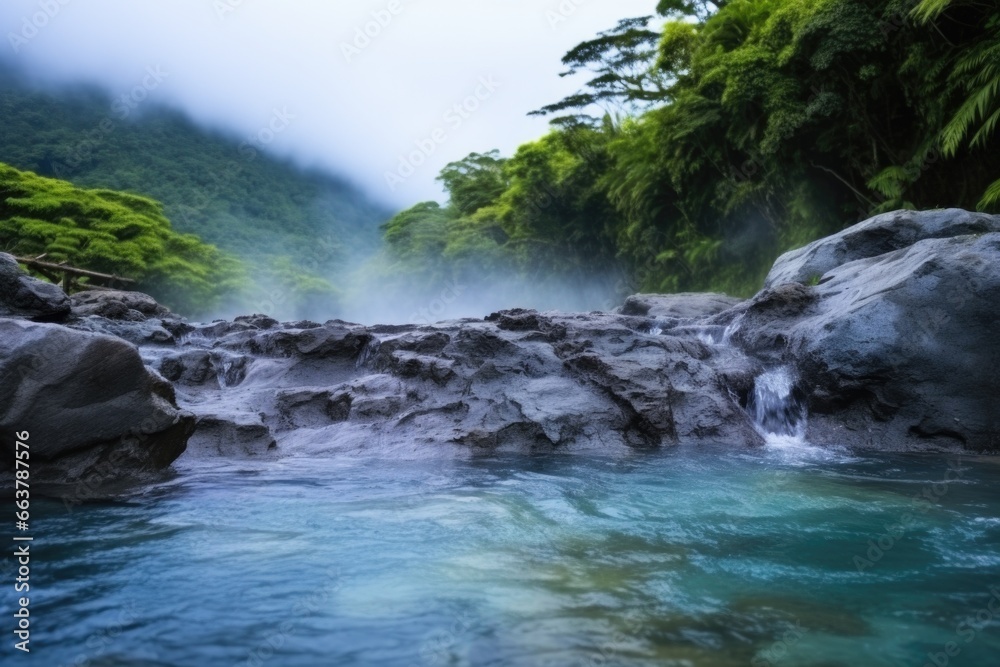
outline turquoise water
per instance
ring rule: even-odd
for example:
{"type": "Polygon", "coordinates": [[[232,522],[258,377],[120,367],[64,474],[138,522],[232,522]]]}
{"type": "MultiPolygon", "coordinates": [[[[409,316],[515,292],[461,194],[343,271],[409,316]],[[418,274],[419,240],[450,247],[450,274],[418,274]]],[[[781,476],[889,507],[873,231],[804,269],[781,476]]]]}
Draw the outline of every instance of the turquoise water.
{"type": "MultiPolygon", "coordinates": [[[[67,510],[57,503],[36,504],[32,587],[32,656],[1,650],[4,664],[117,666],[122,665],[352,665],[431,666],[486,665],[848,666],[925,665],[932,653],[952,665],[994,667],[1000,663],[1000,616],[988,611],[993,586],[1000,594],[1000,464],[994,460],[907,456],[855,457],[797,450],[733,453],[705,449],[638,455],[625,461],[561,456],[422,462],[287,459],[276,463],[182,464],[177,477],[130,501],[67,510]],[[950,641],[961,653],[950,658],[943,652],[950,641]],[[925,492],[932,500],[917,504],[912,498],[925,492]]],[[[5,585],[5,609],[14,598],[5,585]]]]}

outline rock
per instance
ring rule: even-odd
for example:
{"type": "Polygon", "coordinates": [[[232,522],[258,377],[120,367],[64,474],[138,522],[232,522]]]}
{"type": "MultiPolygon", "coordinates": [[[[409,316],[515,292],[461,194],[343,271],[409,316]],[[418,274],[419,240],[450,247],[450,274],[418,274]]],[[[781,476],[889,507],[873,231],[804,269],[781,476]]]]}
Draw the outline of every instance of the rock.
{"type": "Polygon", "coordinates": [[[138,346],[145,345],[166,345],[175,343],[176,337],[172,331],[173,327],[167,328],[162,320],[152,319],[128,320],[130,319],[115,320],[97,316],[89,316],[66,323],[68,327],[82,331],[113,336],[120,338],[138,346]]]}
{"type": "Polygon", "coordinates": [[[619,311],[622,315],[645,316],[655,318],[696,319],[711,316],[727,310],[741,302],[743,300],[722,294],[710,293],[681,293],[668,295],[648,294],[639,294],[628,297],[619,311]]]}
{"type": "Polygon", "coordinates": [[[4,450],[2,466],[13,460],[13,434],[22,430],[30,433],[32,489],[78,500],[96,496],[169,466],[183,451],[194,424],[193,416],[177,409],[173,387],[165,379],[145,368],[136,348],[117,338],[85,333],[50,324],[37,324],[20,320],[0,319],[0,376],[5,379],[0,389],[0,447],[4,450]]]}
{"type": "Polygon", "coordinates": [[[73,305],[72,311],[74,318],[66,325],[79,330],[116,336],[136,345],[172,345],[178,337],[191,333],[195,329],[145,293],[114,290],[93,290],[76,293],[71,297],[73,305]]]}
{"type": "Polygon", "coordinates": [[[1000,217],[954,209],[942,209],[926,211],[901,210],[880,215],[798,249],[790,251],[779,258],[766,278],[764,288],[770,288],[785,283],[817,284],[833,269],[856,260],[876,257],[897,250],[909,247],[922,240],[954,237],[964,235],[1000,232],[1000,217]]]}
{"type": "Polygon", "coordinates": [[[138,322],[151,318],[176,318],[170,310],[157,303],[151,296],[137,292],[111,290],[95,290],[75,293],[71,298],[73,314],[78,317],[97,316],[108,319],[138,322]]]}
{"type": "Polygon", "coordinates": [[[30,277],[22,270],[13,256],[0,252],[0,317],[20,317],[42,322],[61,322],[70,315],[71,301],[59,286],[30,277]]]}
{"type": "Polygon", "coordinates": [[[587,451],[604,454],[698,442],[759,444],[761,439],[730,389],[730,383],[752,384],[753,364],[744,362],[734,349],[708,345],[688,330],[673,336],[649,335],[649,319],[601,313],[563,314],[517,309],[495,313],[485,320],[465,320],[428,326],[404,325],[371,328],[335,321],[322,325],[253,327],[212,325],[185,340],[177,351],[159,357],[159,369],[178,384],[180,403],[200,417],[190,455],[318,455],[324,453],[376,453],[394,456],[432,456],[482,452],[587,451]],[[214,383],[222,352],[242,358],[239,383],[214,383]]]}
{"type": "Polygon", "coordinates": [[[271,454],[277,445],[268,427],[264,425],[259,416],[245,413],[239,414],[225,413],[227,414],[202,414],[197,419],[197,426],[194,433],[191,437],[188,446],[193,455],[231,457],[258,457],[271,454]]]}
{"type": "Polygon", "coordinates": [[[285,428],[314,428],[345,421],[349,418],[354,397],[350,391],[333,391],[326,389],[296,389],[280,391],[276,397],[278,414],[282,416],[285,428]]]}
{"type": "Polygon", "coordinates": [[[723,322],[730,325],[730,341],[739,345],[758,359],[771,362],[778,361],[788,346],[789,340],[787,325],[790,319],[801,318],[817,311],[814,307],[819,299],[819,294],[815,288],[797,283],[788,283],[771,288],[766,288],[751,300],[713,319],[714,322],[723,322]]]}
{"type": "Polygon", "coordinates": [[[212,361],[212,355],[210,351],[204,350],[192,350],[179,354],[172,354],[160,360],[159,371],[162,376],[171,382],[186,385],[201,385],[216,378],[216,368],[212,361]]]}
{"type": "Polygon", "coordinates": [[[247,325],[255,329],[264,330],[275,328],[281,325],[277,320],[265,315],[256,314],[249,316],[243,316],[235,318],[235,322],[247,325]]]}
{"type": "Polygon", "coordinates": [[[297,356],[324,357],[355,359],[372,340],[372,336],[356,325],[346,325],[334,323],[329,323],[321,327],[300,330],[292,329],[270,329],[263,331],[255,327],[224,336],[220,341],[220,346],[227,349],[244,350],[260,355],[293,357],[297,356]]]}
{"type": "MultiPolygon", "coordinates": [[[[6,324],[17,344],[5,355],[43,354],[42,338],[84,337],[63,345],[45,392],[37,391],[37,404],[68,425],[66,436],[94,440],[53,456],[71,470],[60,474],[75,478],[96,465],[107,442],[127,454],[128,467],[141,467],[142,447],[118,443],[133,411],[152,393],[150,412],[161,417],[166,461],[192,420],[198,419],[188,456],[274,458],[287,455],[370,454],[396,458],[473,455],[500,452],[584,452],[603,455],[679,446],[753,447],[767,443],[767,430],[804,428],[809,443],[895,451],[944,450],[997,451],[1000,445],[1000,341],[995,334],[1000,305],[1000,218],[952,210],[880,216],[780,258],[764,290],[745,302],[719,294],[635,295],[618,312],[577,314],[514,309],[497,312],[482,320],[368,327],[341,321],[280,323],[261,314],[196,326],[161,317],[141,300],[113,299],[144,318],[83,315],[68,326],[110,333],[139,344],[146,363],[174,384],[177,403],[194,416],[179,417],[158,375],[137,373],[135,350],[96,355],[113,360],[97,368],[90,341],[111,339],[48,325],[6,324]],[[63,391],[60,381],[71,387],[95,381],[94,401],[61,417],[45,401],[63,391]],[[23,327],[49,327],[33,341],[23,327]],[[106,373],[132,378],[140,387],[104,377],[106,373]]],[[[42,440],[62,443],[60,432],[42,440]]]]}
{"type": "MultiPolygon", "coordinates": [[[[814,288],[792,283],[765,290],[735,318],[733,340],[751,355],[771,363],[794,365],[809,403],[809,441],[849,445],[883,450],[962,449],[991,452],[1000,448],[1000,343],[995,330],[1000,314],[1000,232],[923,240],[898,250],[842,264],[826,272],[824,282],[814,288]]],[[[970,215],[957,211],[954,228],[964,231],[970,215]]],[[[977,216],[978,222],[1000,224],[1000,217],[988,222],[977,216]]]]}

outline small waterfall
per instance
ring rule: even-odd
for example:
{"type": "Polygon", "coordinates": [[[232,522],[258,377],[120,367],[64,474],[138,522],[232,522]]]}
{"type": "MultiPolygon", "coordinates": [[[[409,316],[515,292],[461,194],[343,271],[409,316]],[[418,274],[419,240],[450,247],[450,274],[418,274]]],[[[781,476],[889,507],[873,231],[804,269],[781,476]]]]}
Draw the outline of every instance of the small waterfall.
{"type": "Polygon", "coordinates": [[[722,336],[722,344],[730,346],[732,337],[739,330],[742,323],[742,316],[737,318],[729,325],[725,329],[722,336]]]}
{"type": "MultiPolygon", "coordinates": [[[[753,390],[746,400],[745,409],[753,420],[755,427],[770,447],[789,449],[799,453],[813,449],[805,440],[807,430],[808,412],[805,396],[797,386],[797,374],[791,366],[786,365],[766,370],[755,378],[753,390]]],[[[743,317],[739,316],[727,325],[695,324],[683,324],[679,326],[674,322],[667,322],[658,318],[650,321],[648,333],[658,336],[668,331],[673,335],[692,335],[707,346],[739,350],[731,340],[741,329],[743,317]]]]}
{"type": "Polygon", "coordinates": [[[372,360],[378,355],[381,347],[381,340],[377,338],[372,338],[364,347],[361,351],[357,359],[356,364],[357,368],[367,367],[372,360]]]}
{"type": "Polygon", "coordinates": [[[805,444],[805,437],[807,422],[807,411],[804,399],[796,389],[796,377],[788,365],[764,372],[756,378],[753,392],[748,402],[747,408],[757,427],[768,443],[782,445],[805,444]]]}
{"type": "Polygon", "coordinates": [[[225,389],[237,386],[242,383],[246,376],[250,360],[244,356],[233,355],[223,351],[216,351],[211,354],[210,360],[220,388],[225,389]]]}

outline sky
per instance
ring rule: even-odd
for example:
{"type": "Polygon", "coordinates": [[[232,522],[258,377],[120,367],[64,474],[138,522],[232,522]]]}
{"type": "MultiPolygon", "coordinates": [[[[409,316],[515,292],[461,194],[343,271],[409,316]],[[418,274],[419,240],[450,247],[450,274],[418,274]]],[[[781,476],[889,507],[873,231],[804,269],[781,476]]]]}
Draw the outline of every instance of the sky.
{"type": "Polygon", "coordinates": [[[303,166],[323,168],[361,187],[372,198],[400,209],[421,200],[444,199],[435,177],[443,166],[470,153],[499,148],[504,155],[547,132],[547,120],[525,114],[577,90],[585,79],[560,76],[562,55],[578,43],[612,27],[621,18],[652,14],[656,0],[355,0],[5,0],[0,7],[4,58],[24,66],[35,80],[49,84],[95,82],[129,105],[161,103],[178,108],[206,127],[227,131],[303,166]]]}

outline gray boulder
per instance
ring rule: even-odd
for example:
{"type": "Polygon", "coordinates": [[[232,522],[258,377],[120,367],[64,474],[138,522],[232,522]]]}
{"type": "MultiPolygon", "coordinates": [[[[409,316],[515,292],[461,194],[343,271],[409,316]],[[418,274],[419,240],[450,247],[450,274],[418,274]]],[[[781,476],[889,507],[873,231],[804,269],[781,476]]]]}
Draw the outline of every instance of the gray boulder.
{"type": "Polygon", "coordinates": [[[156,302],[151,296],[138,292],[114,290],[91,290],[77,293],[71,296],[73,314],[78,317],[97,316],[112,320],[143,321],[149,318],[166,318],[175,317],[170,310],[156,302]]]}
{"type": "Polygon", "coordinates": [[[856,260],[876,257],[911,246],[921,240],[947,238],[964,235],[1000,232],[1000,217],[957,209],[941,209],[925,211],[901,210],[880,215],[795,250],[790,251],[778,258],[765,280],[764,289],[787,283],[817,284],[834,268],[856,260]]]}
{"type": "Polygon", "coordinates": [[[21,317],[37,321],[56,322],[63,321],[70,315],[71,303],[64,291],[57,285],[39,280],[29,276],[22,270],[13,256],[0,252],[0,317],[21,317]]]}
{"type": "MultiPolygon", "coordinates": [[[[765,290],[746,306],[728,315],[734,326],[733,342],[751,355],[770,364],[786,363],[796,366],[810,409],[809,437],[812,441],[853,445],[885,450],[945,449],[1000,450],[1000,340],[995,333],[1000,317],[1000,232],[920,240],[905,248],[842,264],[827,271],[823,283],[814,287],[788,283],[765,290]]],[[[957,212],[953,228],[965,231],[972,220],[978,226],[999,226],[1000,218],[989,219],[957,212]]]]}
{"type": "Polygon", "coordinates": [[[3,451],[3,466],[13,459],[13,433],[23,431],[30,432],[32,487],[78,500],[95,496],[169,466],[184,450],[194,425],[193,416],[177,409],[173,387],[166,380],[145,368],[136,348],[117,338],[80,332],[57,325],[33,323],[21,320],[0,319],[0,378],[0,447],[3,451]]]}
{"type": "MultiPolygon", "coordinates": [[[[954,211],[902,212],[877,217],[780,258],[762,292],[747,302],[717,294],[635,295],[616,312],[579,314],[513,309],[486,317],[423,325],[363,326],[339,321],[282,323],[260,315],[202,325],[170,324],[147,305],[144,320],[87,315],[71,325],[108,332],[140,344],[147,363],[175,383],[178,403],[198,420],[190,456],[280,457],[284,455],[375,454],[395,457],[464,456],[497,452],[584,452],[606,454],[681,445],[757,446],[765,442],[764,431],[806,425],[810,443],[905,451],[945,449],[991,451],[1000,450],[1000,339],[995,334],[1000,298],[1000,217],[954,211]],[[770,400],[784,396],[792,402],[773,413],[770,400]]],[[[98,442],[114,442],[123,420],[96,423],[96,414],[119,415],[110,396],[96,409],[87,405],[65,435],[95,434],[98,442]]],[[[84,381],[92,371],[69,354],[52,372],[54,385],[84,381]]],[[[160,429],[169,434],[170,403],[161,392],[160,429]]],[[[99,383],[136,399],[123,383],[105,378],[99,383]]],[[[52,459],[98,451],[92,442],[52,459]]],[[[126,376],[138,378],[134,356],[126,376]]]]}
{"type": "Polygon", "coordinates": [[[666,295],[656,294],[639,294],[628,297],[618,312],[624,315],[637,316],[646,316],[656,318],[692,319],[711,316],[732,308],[743,300],[722,294],[712,293],[679,293],[666,295]]]}
{"type": "Polygon", "coordinates": [[[396,457],[458,455],[488,452],[588,452],[611,454],[678,444],[701,443],[757,444],[762,441],[729,386],[750,383],[757,366],[733,349],[710,345],[688,330],[669,337],[649,333],[651,319],[604,313],[570,314],[515,310],[496,313],[485,320],[466,320],[423,326],[366,327],[340,322],[272,326],[265,329],[202,327],[174,352],[158,356],[159,370],[177,381],[178,400],[201,420],[191,446],[191,456],[378,453],[396,457]],[[224,383],[218,376],[224,367],[241,371],[224,383]]]}
{"type": "Polygon", "coordinates": [[[192,326],[144,293],[118,290],[91,290],[71,295],[73,318],[67,325],[75,329],[119,337],[135,345],[165,345],[175,343],[176,339],[193,331],[192,326]]]}

